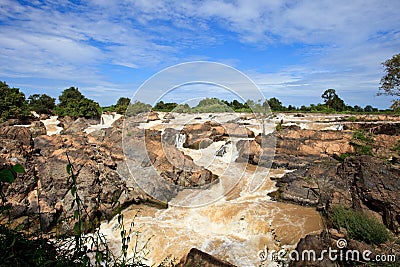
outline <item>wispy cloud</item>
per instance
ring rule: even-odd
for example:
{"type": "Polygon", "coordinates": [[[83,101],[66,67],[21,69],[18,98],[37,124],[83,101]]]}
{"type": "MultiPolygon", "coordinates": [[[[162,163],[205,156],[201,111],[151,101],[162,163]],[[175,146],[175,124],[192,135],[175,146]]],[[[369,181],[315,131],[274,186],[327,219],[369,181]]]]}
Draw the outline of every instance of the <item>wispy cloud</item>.
{"type": "MultiPolygon", "coordinates": [[[[80,84],[98,101],[108,105],[111,98],[100,94],[107,89],[126,92],[146,79],[148,75],[170,65],[193,59],[205,59],[215,61],[232,62],[236,67],[250,75],[254,74],[254,78],[266,92],[283,96],[288,103],[293,93],[318,96],[320,91],[332,86],[355,103],[354,90],[360,90],[363,103],[376,93],[382,71],[380,63],[400,51],[400,17],[397,13],[400,7],[400,2],[396,1],[282,1],[230,1],[208,0],[200,1],[124,0],[118,1],[92,0],[77,4],[73,1],[38,0],[29,2],[23,1],[0,0],[0,75],[3,80],[29,78],[60,79],[59,87],[69,81],[71,85],[80,84]],[[288,52],[296,54],[296,59],[291,62],[279,62],[279,55],[273,63],[274,69],[266,71],[262,68],[268,63],[260,62],[265,51],[274,51],[281,46],[285,46],[288,52]],[[251,57],[245,57],[246,50],[254,51],[251,57]],[[228,42],[242,48],[228,48],[228,42]],[[215,52],[216,48],[221,49],[221,53],[215,52]]],[[[285,50],[278,51],[284,56],[285,50]]],[[[299,99],[292,97],[294,103],[299,99]]]]}

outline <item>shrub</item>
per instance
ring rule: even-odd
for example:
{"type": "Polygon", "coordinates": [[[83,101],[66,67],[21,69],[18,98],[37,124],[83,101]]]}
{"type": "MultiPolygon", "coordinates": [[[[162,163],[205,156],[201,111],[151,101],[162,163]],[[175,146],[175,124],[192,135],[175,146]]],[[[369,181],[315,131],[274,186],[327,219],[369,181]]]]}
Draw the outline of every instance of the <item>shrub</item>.
{"type": "Polygon", "coordinates": [[[386,227],[375,219],[360,211],[356,211],[347,207],[341,206],[335,206],[331,208],[328,214],[328,219],[330,224],[334,227],[338,229],[342,227],[346,229],[350,238],[362,241],[369,243],[380,244],[386,242],[389,238],[389,233],[386,227]]]}
{"type": "Polygon", "coordinates": [[[20,92],[18,88],[11,88],[4,82],[0,82],[0,122],[4,121],[11,118],[20,118],[29,115],[29,111],[26,99],[24,93],[20,92]]]}
{"type": "Polygon", "coordinates": [[[149,104],[144,103],[139,101],[136,101],[127,106],[126,113],[127,116],[133,116],[138,114],[141,113],[147,112],[151,110],[152,106],[149,104]]]}
{"type": "Polygon", "coordinates": [[[91,117],[99,117],[102,112],[101,108],[98,103],[92,100],[87,98],[80,93],[78,89],[79,88],[71,87],[63,91],[59,98],[60,102],[55,109],[55,113],[59,116],[70,116],[75,118],[82,117],[90,118],[91,117]]]}
{"type": "Polygon", "coordinates": [[[55,107],[55,99],[45,94],[34,94],[28,97],[29,104],[29,108],[33,111],[37,112],[39,114],[52,114],[55,107]]]}
{"type": "Polygon", "coordinates": [[[371,144],[375,143],[374,142],[373,135],[370,133],[365,133],[367,132],[360,130],[358,130],[353,133],[353,138],[351,142],[350,143],[355,149],[356,154],[359,155],[372,155],[372,149],[371,144]]]}

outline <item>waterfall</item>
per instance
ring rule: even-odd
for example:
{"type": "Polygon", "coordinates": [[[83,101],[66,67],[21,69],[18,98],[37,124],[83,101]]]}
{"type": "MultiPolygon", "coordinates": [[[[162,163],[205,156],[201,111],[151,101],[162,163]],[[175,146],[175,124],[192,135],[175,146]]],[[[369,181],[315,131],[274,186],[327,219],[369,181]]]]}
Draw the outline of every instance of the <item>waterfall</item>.
{"type": "Polygon", "coordinates": [[[183,148],[183,144],[185,143],[186,139],[186,135],[184,134],[179,133],[176,135],[175,146],[178,148],[183,148]]]}
{"type": "Polygon", "coordinates": [[[89,127],[84,130],[84,132],[89,133],[90,133],[96,130],[106,128],[112,127],[112,124],[122,116],[122,115],[114,113],[110,113],[112,114],[102,114],[101,117],[99,124],[94,125],[90,125],[89,127]]]}

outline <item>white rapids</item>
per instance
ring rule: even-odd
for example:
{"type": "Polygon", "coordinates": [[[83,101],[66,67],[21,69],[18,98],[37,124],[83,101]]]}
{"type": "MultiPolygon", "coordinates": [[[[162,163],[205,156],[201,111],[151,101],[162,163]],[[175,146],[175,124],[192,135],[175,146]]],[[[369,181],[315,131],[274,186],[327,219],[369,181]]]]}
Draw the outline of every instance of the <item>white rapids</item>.
{"type": "MultiPolygon", "coordinates": [[[[220,182],[204,190],[204,194],[217,192],[227,186],[231,186],[231,177],[239,173],[242,177],[233,189],[213,203],[193,208],[186,208],[173,205],[186,198],[201,197],[203,195],[191,196],[179,194],[170,202],[170,206],[166,209],[162,209],[141,205],[139,215],[134,217],[139,207],[134,205],[123,211],[125,220],[124,224],[127,230],[134,219],[135,229],[140,231],[138,241],[141,246],[149,239],[147,260],[147,264],[157,266],[162,260],[171,255],[179,260],[188,253],[191,248],[195,247],[228,262],[238,266],[259,266],[261,263],[257,253],[266,247],[277,250],[279,244],[290,248],[294,247],[301,238],[310,233],[317,233],[323,228],[319,213],[314,209],[291,204],[272,201],[267,193],[276,190],[275,183],[269,177],[282,177],[288,171],[281,169],[270,170],[266,168],[234,162],[238,155],[234,139],[226,147],[226,153],[221,157],[215,156],[215,152],[226,142],[216,142],[204,149],[196,150],[182,148],[182,137],[177,136],[176,144],[185,154],[191,157],[197,165],[203,166],[219,176],[220,182]],[[250,190],[250,185],[256,176],[265,182],[255,190],[250,190]]],[[[120,231],[116,217],[110,221],[101,223],[100,232],[104,234],[110,242],[111,249],[116,252],[120,251],[121,244],[120,231]]],[[[180,122],[187,122],[186,113],[170,121],[171,128],[179,128],[180,122]]],[[[144,128],[160,129],[161,120],[157,123],[143,124],[144,128]]],[[[133,256],[134,252],[132,249],[135,245],[135,237],[129,244],[128,256],[133,256]]],[[[278,266],[273,262],[268,262],[266,266],[278,266]]],[[[250,123],[249,128],[258,128],[250,123]]],[[[215,119],[224,120],[221,115],[215,119]]]]}

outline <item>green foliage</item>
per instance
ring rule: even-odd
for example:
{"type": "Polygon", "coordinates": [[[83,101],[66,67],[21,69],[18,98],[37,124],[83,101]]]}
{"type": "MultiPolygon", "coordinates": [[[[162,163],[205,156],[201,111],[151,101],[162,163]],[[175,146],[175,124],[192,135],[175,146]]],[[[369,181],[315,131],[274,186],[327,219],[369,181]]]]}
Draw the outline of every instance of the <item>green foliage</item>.
{"type": "Polygon", "coordinates": [[[187,104],[180,104],[176,106],[174,110],[174,112],[181,113],[190,113],[192,111],[189,105],[187,104]]]}
{"type": "Polygon", "coordinates": [[[336,111],[344,111],[346,108],[346,106],[343,100],[337,95],[335,90],[333,89],[328,89],[326,90],[325,90],[321,97],[324,99],[325,105],[329,108],[331,108],[336,111]]]}
{"type": "Polygon", "coordinates": [[[30,96],[29,95],[28,101],[30,110],[37,112],[39,114],[52,114],[55,107],[55,99],[45,94],[34,94],[30,96]]]}
{"type": "Polygon", "coordinates": [[[280,122],[276,125],[275,130],[278,131],[284,130],[283,129],[282,122],[280,122]]]}
{"type": "Polygon", "coordinates": [[[129,105],[126,111],[126,115],[129,116],[137,115],[137,114],[146,112],[150,111],[152,107],[150,104],[146,104],[142,102],[138,101],[135,101],[135,102],[129,105]]]}
{"type": "Polygon", "coordinates": [[[53,243],[44,238],[38,238],[32,239],[27,235],[15,230],[12,230],[3,225],[0,225],[0,266],[72,266],[76,266],[74,263],[65,258],[59,257],[59,253],[53,243]]]}
{"type": "Polygon", "coordinates": [[[373,112],[378,112],[378,109],[371,106],[372,105],[368,105],[364,107],[364,112],[372,113],[373,112]]]}
{"type": "Polygon", "coordinates": [[[0,122],[12,118],[20,118],[29,115],[29,111],[26,99],[24,93],[20,92],[18,88],[11,88],[4,82],[0,82],[0,122]]]}
{"type": "Polygon", "coordinates": [[[353,139],[356,140],[360,140],[368,143],[372,143],[374,142],[373,135],[371,133],[367,133],[367,132],[360,130],[358,130],[353,133],[353,139]]]}
{"type": "Polygon", "coordinates": [[[360,130],[358,130],[353,133],[353,137],[351,142],[349,143],[355,148],[357,156],[358,155],[372,155],[372,148],[371,146],[374,142],[373,135],[370,133],[365,133],[367,132],[360,130]]]}
{"type": "Polygon", "coordinates": [[[348,117],[345,119],[346,121],[355,122],[357,121],[357,117],[353,116],[349,116],[351,117],[348,117]]]}
{"type": "Polygon", "coordinates": [[[87,118],[94,117],[99,117],[102,112],[101,108],[98,103],[85,97],[79,92],[78,88],[72,87],[63,91],[59,98],[59,103],[55,109],[55,113],[59,116],[70,116],[74,118],[83,117],[87,118]]]}
{"type": "Polygon", "coordinates": [[[220,100],[216,98],[205,98],[200,101],[197,106],[192,109],[193,112],[207,113],[220,112],[229,112],[233,110],[230,107],[220,100]]]}
{"type": "Polygon", "coordinates": [[[125,114],[126,111],[130,103],[130,99],[125,97],[122,97],[118,99],[115,109],[115,113],[116,112],[120,114],[125,114]]]}
{"type": "Polygon", "coordinates": [[[348,233],[350,238],[362,241],[369,243],[380,244],[386,242],[389,238],[389,233],[386,227],[375,219],[371,217],[360,211],[356,211],[352,209],[342,206],[333,206],[328,214],[328,219],[330,224],[334,227],[338,229],[342,227],[346,229],[348,233]]]}
{"type": "Polygon", "coordinates": [[[281,101],[280,101],[276,98],[274,97],[267,100],[269,106],[272,111],[283,111],[287,109],[282,105],[281,101]]]}
{"type": "Polygon", "coordinates": [[[378,95],[384,94],[385,95],[396,96],[394,97],[398,98],[393,101],[392,109],[398,112],[400,106],[399,102],[400,92],[400,54],[396,54],[390,59],[382,63],[385,69],[385,75],[381,78],[380,85],[380,91],[378,95]]]}
{"type": "Polygon", "coordinates": [[[163,101],[159,101],[154,107],[153,109],[154,111],[169,112],[174,111],[174,109],[179,105],[176,103],[164,103],[163,101]]]}
{"type": "MultiPolygon", "coordinates": [[[[17,177],[18,173],[24,173],[25,171],[22,165],[18,164],[15,164],[15,165],[5,168],[0,171],[0,196],[2,203],[2,205],[7,202],[7,201],[2,189],[4,185],[4,183],[12,184],[17,177]]],[[[0,207],[0,215],[5,209],[5,207],[0,207]]]]}

